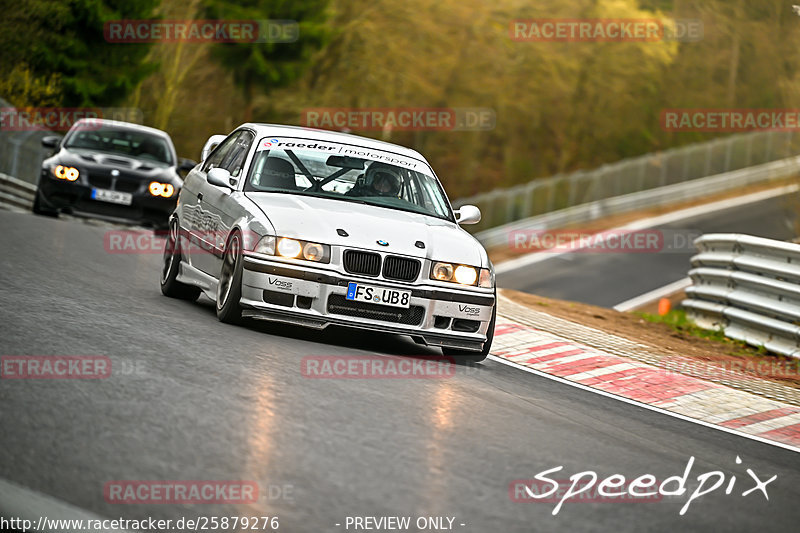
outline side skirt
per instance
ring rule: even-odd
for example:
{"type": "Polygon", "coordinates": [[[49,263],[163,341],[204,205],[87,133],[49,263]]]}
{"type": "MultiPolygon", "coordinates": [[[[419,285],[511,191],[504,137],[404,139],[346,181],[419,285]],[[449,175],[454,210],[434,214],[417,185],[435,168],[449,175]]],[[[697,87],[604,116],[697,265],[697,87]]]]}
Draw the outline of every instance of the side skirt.
{"type": "Polygon", "coordinates": [[[178,281],[201,288],[206,296],[216,302],[216,296],[218,283],[217,279],[182,261],[181,261],[177,278],[178,281]]]}

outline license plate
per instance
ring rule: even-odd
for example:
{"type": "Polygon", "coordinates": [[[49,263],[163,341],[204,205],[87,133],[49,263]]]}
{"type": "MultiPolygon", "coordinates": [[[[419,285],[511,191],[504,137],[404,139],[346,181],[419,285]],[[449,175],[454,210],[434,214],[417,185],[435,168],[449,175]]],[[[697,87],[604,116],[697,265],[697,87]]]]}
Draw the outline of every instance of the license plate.
{"type": "Polygon", "coordinates": [[[411,291],[398,290],[359,284],[351,281],[348,285],[348,289],[346,297],[347,300],[365,302],[396,307],[408,308],[410,304],[411,291]]]}
{"type": "Polygon", "coordinates": [[[91,198],[100,201],[124,205],[132,205],[132,194],[118,191],[92,188],[91,198]]]}

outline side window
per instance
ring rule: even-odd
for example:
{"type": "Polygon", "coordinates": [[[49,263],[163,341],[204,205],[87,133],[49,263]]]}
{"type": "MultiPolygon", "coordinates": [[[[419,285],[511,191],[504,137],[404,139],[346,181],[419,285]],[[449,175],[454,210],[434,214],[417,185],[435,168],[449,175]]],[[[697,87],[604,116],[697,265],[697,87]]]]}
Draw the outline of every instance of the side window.
{"type": "Polygon", "coordinates": [[[210,169],[222,166],[222,162],[230,151],[234,148],[238,137],[241,135],[241,132],[236,132],[224,140],[212,153],[202,167],[202,172],[208,172],[210,169]]]}
{"type": "Polygon", "coordinates": [[[243,167],[248,153],[254,139],[254,135],[248,131],[241,131],[234,144],[233,148],[225,154],[219,166],[228,170],[233,177],[238,177],[241,173],[243,167]]]}

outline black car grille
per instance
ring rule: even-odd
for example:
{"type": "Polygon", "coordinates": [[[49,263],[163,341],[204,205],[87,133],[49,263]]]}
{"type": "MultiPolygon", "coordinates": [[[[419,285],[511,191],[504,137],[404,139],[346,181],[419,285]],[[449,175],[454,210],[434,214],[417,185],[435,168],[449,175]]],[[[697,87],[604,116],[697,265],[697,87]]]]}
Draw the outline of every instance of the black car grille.
{"type": "Polygon", "coordinates": [[[115,184],[115,190],[119,191],[132,193],[137,191],[141,188],[142,181],[138,180],[131,179],[117,178],[115,184]]]}
{"type": "Polygon", "coordinates": [[[360,318],[390,322],[408,325],[420,325],[424,317],[424,308],[420,306],[412,306],[408,308],[403,308],[387,306],[383,305],[349,301],[342,295],[334,294],[329,297],[327,307],[328,313],[343,315],[360,318]]]}
{"type": "Polygon", "coordinates": [[[386,256],[383,267],[383,276],[388,279],[404,281],[414,281],[418,276],[421,268],[421,264],[419,260],[396,256],[386,256]]]}
{"type": "Polygon", "coordinates": [[[347,272],[353,274],[358,274],[368,276],[379,276],[381,265],[381,257],[378,253],[353,250],[346,250],[344,253],[344,267],[347,272]]]}
{"type": "Polygon", "coordinates": [[[95,172],[89,174],[88,179],[89,184],[94,187],[104,189],[114,190],[122,192],[133,193],[138,192],[141,188],[143,182],[140,178],[121,176],[114,177],[107,174],[102,174],[95,172]]]}
{"type": "Polygon", "coordinates": [[[94,187],[105,189],[111,189],[112,185],[112,179],[110,176],[92,175],[90,174],[88,178],[89,183],[94,187]]]}

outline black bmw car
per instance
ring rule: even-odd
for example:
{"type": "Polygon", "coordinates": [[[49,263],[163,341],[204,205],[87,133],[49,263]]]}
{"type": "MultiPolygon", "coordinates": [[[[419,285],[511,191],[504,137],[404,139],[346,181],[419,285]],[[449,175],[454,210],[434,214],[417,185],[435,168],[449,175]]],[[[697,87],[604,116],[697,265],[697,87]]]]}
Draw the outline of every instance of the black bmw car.
{"type": "Polygon", "coordinates": [[[178,160],[174,146],[168,134],[160,130],[129,123],[98,119],[84,119],[76,123],[63,138],[47,137],[42,139],[43,146],[56,150],[53,155],[44,160],[33,207],[34,213],[58,217],[59,212],[148,225],[160,228],[166,227],[169,215],[175,208],[178,195],[183,182],[179,172],[189,170],[194,166],[194,161],[178,160]]]}

